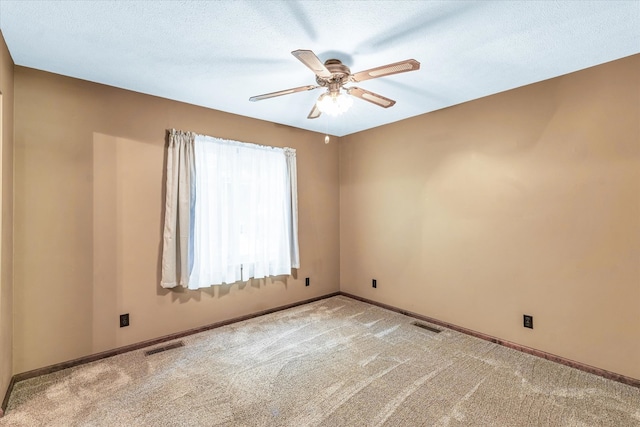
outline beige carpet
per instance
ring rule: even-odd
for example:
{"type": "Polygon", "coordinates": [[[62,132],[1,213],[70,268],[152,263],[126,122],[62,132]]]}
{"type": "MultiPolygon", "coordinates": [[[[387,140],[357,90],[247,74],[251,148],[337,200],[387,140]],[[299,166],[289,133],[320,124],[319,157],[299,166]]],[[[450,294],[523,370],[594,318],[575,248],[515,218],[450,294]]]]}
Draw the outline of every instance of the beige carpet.
{"type": "Polygon", "coordinates": [[[344,297],[339,296],[184,338],[184,347],[147,356],[140,350],[16,384],[1,426],[338,426],[640,426],[640,390],[449,330],[437,334],[412,325],[414,319],[344,297]]]}

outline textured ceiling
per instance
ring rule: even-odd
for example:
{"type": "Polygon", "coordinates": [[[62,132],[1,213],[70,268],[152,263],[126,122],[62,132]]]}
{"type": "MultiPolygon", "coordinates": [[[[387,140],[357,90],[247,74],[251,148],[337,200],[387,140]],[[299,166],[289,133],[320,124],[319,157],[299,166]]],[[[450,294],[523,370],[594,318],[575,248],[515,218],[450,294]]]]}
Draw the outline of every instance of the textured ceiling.
{"type": "Polygon", "coordinates": [[[640,52],[640,1],[356,1],[0,1],[0,27],[16,64],[296,127],[342,136],[600,64],[640,52]],[[249,103],[250,96],[316,83],[312,72],[289,53],[297,49],[311,49],[322,59],[339,58],[355,72],[411,58],[421,62],[421,70],[362,82],[358,86],[398,101],[394,107],[384,109],[357,99],[349,112],[335,118],[324,115],[312,121],[306,118],[321,89],[249,103]]]}

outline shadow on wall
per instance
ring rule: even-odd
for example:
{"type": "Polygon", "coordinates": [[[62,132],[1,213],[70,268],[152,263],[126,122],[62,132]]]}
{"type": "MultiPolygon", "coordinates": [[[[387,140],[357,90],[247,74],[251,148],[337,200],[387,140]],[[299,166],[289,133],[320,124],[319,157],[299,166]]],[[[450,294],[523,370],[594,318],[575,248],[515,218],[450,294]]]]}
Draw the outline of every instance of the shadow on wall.
{"type": "MultiPolygon", "coordinates": [[[[127,311],[125,303],[129,297],[146,297],[138,283],[159,283],[158,245],[163,199],[162,187],[164,146],[146,143],[94,132],[93,137],[93,319],[94,326],[93,348],[111,348],[116,340],[116,330],[107,335],[104,328],[96,329],[100,325],[109,324],[116,313],[127,311]]],[[[149,285],[150,297],[155,297],[155,288],[149,285]]]]}
{"type": "MultiPolygon", "coordinates": [[[[225,297],[237,290],[253,289],[257,290],[265,286],[279,285],[287,288],[289,276],[279,276],[190,290],[180,287],[165,289],[160,286],[166,174],[166,144],[151,144],[100,133],[93,133],[93,285],[92,289],[93,313],[93,349],[113,348],[119,337],[117,329],[105,327],[112,324],[115,314],[130,312],[134,303],[138,310],[148,304],[164,304],[170,298],[171,303],[185,304],[191,301],[199,302],[204,299],[225,297]]],[[[298,272],[294,272],[294,281],[298,272]]]]}
{"type": "MultiPolygon", "coordinates": [[[[265,286],[282,285],[286,290],[288,287],[288,280],[289,276],[271,276],[273,277],[262,278],[258,279],[254,278],[229,284],[220,284],[202,288],[195,290],[191,290],[181,286],[177,286],[173,288],[163,288],[158,284],[158,295],[163,296],[171,294],[173,302],[186,303],[192,300],[196,301],[200,301],[203,293],[212,298],[216,298],[216,291],[218,299],[232,294],[236,291],[242,291],[251,288],[258,290],[265,286]]],[[[297,274],[294,269],[293,279],[296,279],[297,274]]]]}

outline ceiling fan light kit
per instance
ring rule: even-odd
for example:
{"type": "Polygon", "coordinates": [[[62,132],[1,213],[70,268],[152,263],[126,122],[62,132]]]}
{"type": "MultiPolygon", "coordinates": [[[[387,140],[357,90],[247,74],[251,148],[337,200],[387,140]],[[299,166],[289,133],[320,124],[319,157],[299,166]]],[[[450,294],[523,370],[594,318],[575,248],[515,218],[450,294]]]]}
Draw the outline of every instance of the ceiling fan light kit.
{"type": "Polygon", "coordinates": [[[328,92],[321,95],[317,101],[317,106],[320,112],[333,116],[339,115],[347,111],[353,104],[353,100],[351,96],[344,92],[332,93],[328,92]]]}
{"type": "Polygon", "coordinates": [[[324,63],[310,50],[297,50],[290,53],[316,74],[316,86],[310,85],[278,91],[251,97],[249,101],[256,101],[299,92],[311,90],[323,87],[327,89],[325,93],[321,94],[307,117],[309,119],[316,119],[323,113],[334,116],[344,113],[352,106],[354,96],[363,100],[384,108],[388,108],[394,105],[395,101],[372,92],[356,87],[343,87],[349,83],[362,81],[410,71],[414,71],[420,69],[420,63],[413,59],[406,60],[359,72],[352,74],[349,68],[338,59],[328,59],[324,63]]]}

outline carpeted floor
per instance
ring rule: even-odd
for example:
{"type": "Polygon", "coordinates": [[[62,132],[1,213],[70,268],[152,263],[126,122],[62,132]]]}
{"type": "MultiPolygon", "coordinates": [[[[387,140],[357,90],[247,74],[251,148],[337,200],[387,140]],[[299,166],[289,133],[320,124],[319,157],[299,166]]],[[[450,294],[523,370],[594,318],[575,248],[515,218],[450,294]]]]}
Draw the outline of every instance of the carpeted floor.
{"type": "Polygon", "coordinates": [[[380,426],[640,426],[640,390],[449,330],[437,334],[413,325],[414,319],[345,297],[338,296],[184,338],[185,346],[148,356],[140,350],[15,384],[2,426],[380,426]]]}

